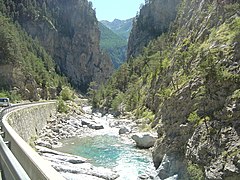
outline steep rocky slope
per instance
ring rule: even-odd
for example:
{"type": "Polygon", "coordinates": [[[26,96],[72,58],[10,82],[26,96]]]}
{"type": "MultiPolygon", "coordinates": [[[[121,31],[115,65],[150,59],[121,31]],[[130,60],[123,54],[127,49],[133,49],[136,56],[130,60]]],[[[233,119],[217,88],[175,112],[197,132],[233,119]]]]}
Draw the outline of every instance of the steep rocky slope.
{"type": "Polygon", "coordinates": [[[163,178],[176,174],[182,179],[189,178],[195,179],[204,177],[208,179],[239,179],[239,161],[240,155],[239,148],[240,142],[239,135],[240,131],[239,126],[239,94],[240,82],[239,76],[240,68],[239,63],[240,57],[238,52],[240,39],[240,34],[239,1],[183,1],[180,7],[178,16],[175,22],[171,36],[175,45],[171,59],[171,65],[165,76],[172,77],[167,81],[162,79],[162,75],[156,80],[156,84],[150,88],[154,89],[167,85],[162,83],[168,83],[167,88],[177,88],[161,105],[155,93],[155,103],[159,104],[156,120],[158,124],[159,139],[153,154],[155,165],[159,167],[159,175],[163,178]],[[167,165],[168,172],[161,169],[167,165]]]}
{"type": "Polygon", "coordinates": [[[171,22],[175,19],[177,11],[177,7],[180,1],[181,0],[148,0],[150,1],[145,1],[146,3],[142,8],[133,23],[133,27],[131,31],[129,39],[127,56],[128,58],[132,57],[136,57],[138,55],[142,52],[144,46],[145,46],[152,40],[159,36],[163,33],[167,32],[169,28],[171,22]]]}
{"type": "Polygon", "coordinates": [[[20,27],[15,24],[9,19],[1,15],[0,16],[0,80],[0,90],[4,93],[0,95],[7,94],[11,97],[11,101],[21,98],[30,100],[34,100],[54,98],[58,95],[63,85],[67,85],[65,79],[56,73],[55,68],[55,64],[53,60],[39,44],[39,42],[30,38],[24,31],[22,31],[20,27]]]}
{"type": "MultiPolygon", "coordinates": [[[[174,176],[180,179],[240,179],[240,137],[239,121],[240,115],[240,55],[239,51],[240,37],[240,0],[230,0],[217,1],[209,0],[182,0],[177,12],[176,18],[167,33],[150,42],[141,55],[131,59],[114,74],[105,88],[99,90],[95,95],[93,101],[95,106],[109,108],[119,112],[130,111],[138,116],[149,120],[142,122],[156,129],[158,133],[158,138],[153,151],[153,159],[160,178],[163,179],[174,176]]],[[[155,16],[159,16],[160,14],[151,13],[155,16]]],[[[154,22],[151,27],[155,26],[154,22]]]]}
{"type": "Polygon", "coordinates": [[[95,12],[92,8],[92,4],[86,0],[71,0],[67,1],[61,0],[49,0],[37,1],[33,0],[17,2],[10,0],[4,1],[7,11],[7,15],[11,17],[19,23],[23,27],[25,31],[35,39],[38,39],[43,46],[56,62],[58,72],[64,74],[69,78],[72,85],[85,92],[90,82],[95,81],[100,84],[104,82],[112,72],[113,69],[111,61],[109,57],[101,52],[99,47],[100,35],[98,24],[95,14],[95,12]]]}

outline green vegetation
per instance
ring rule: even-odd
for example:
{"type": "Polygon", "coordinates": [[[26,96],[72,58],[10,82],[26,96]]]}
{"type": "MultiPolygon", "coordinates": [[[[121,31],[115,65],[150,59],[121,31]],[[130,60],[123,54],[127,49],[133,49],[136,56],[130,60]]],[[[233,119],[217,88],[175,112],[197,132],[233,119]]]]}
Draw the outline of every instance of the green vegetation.
{"type": "MultiPolygon", "coordinates": [[[[0,85],[1,91],[6,92],[6,96],[10,98],[12,102],[22,99],[37,100],[40,98],[44,99],[55,98],[59,94],[58,89],[63,85],[67,85],[66,79],[55,72],[56,67],[55,63],[38,41],[37,38],[33,39],[24,31],[18,23],[22,21],[27,21],[26,17],[31,18],[45,18],[50,22],[50,14],[39,8],[41,4],[35,4],[40,2],[33,1],[23,2],[16,5],[14,1],[10,0],[5,0],[7,1],[0,0],[0,67],[2,72],[0,85]],[[55,94],[53,90],[53,89],[55,89],[55,94]]],[[[43,7],[45,2],[43,0],[43,7]]]]}
{"type": "Polygon", "coordinates": [[[61,91],[57,101],[57,108],[58,112],[63,113],[67,113],[71,110],[70,109],[68,105],[69,102],[73,102],[73,101],[75,98],[76,97],[75,92],[74,90],[67,86],[64,86],[61,91]]]}
{"type": "Polygon", "coordinates": [[[111,58],[115,68],[118,68],[126,59],[127,41],[116,34],[112,31],[106,27],[100,22],[99,23],[99,28],[101,32],[100,41],[100,47],[109,54],[111,58]]]}
{"type": "Polygon", "coordinates": [[[74,99],[74,92],[68,87],[64,87],[60,93],[60,96],[63,101],[72,100],[74,99]]]}
{"type": "Polygon", "coordinates": [[[196,122],[200,122],[201,119],[198,115],[196,111],[195,111],[191,113],[188,118],[187,118],[189,122],[195,123],[196,122]]]}
{"type": "Polygon", "coordinates": [[[20,94],[13,90],[14,91],[0,91],[0,97],[5,97],[9,98],[11,103],[15,103],[21,101],[22,98],[21,98],[20,94]]]}
{"type": "Polygon", "coordinates": [[[190,180],[204,180],[205,178],[204,179],[204,174],[202,170],[197,164],[194,164],[190,162],[189,163],[187,167],[187,169],[190,180]]]}
{"type": "Polygon", "coordinates": [[[59,83],[62,84],[67,84],[64,78],[58,75],[55,71],[55,64],[51,58],[46,52],[39,44],[37,40],[33,40],[22,31],[19,26],[12,23],[10,19],[5,18],[4,16],[0,16],[0,29],[1,27],[0,38],[1,43],[0,49],[1,55],[0,64],[3,66],[11,67],[7,73],[11,73],[13,77],[19,77],[17,78],[7,80],[3,78],[1,85],[2,88],[10,92],[11,91],[10,86],[16,86],[19,88],[24,88],[20,81],[26,81],[33,82],[32,85],[40,88],[45,89],[52,87],[57,87],[59,83]],[[13,82],[10,85],[8,81],[13,82]]]}
{"type": "Polygon", "coordinates": [[[234,91],[232,97],[234,99],[240,99],[240,89],[238,89],[234,91]]]}
{"type": "MultiPolygon", "coordinates": [[[[188,115],[185,119],[198,125],[209,120],[214,119],[214,114],[222,109],[225,102],[220,99],[221,88],[228,88],[228,96],[237,97],[235,90],[239,88],[240,80],[240,76],[238,72],[239,65],[232,66],[236,60],[236,47],[233,45],[239,42],[240,32],[240,18],[236,17],[223,21],[219,24],[207,22],[204,18],[207,13],[215,14],[218,9],[212,7],[214,4],[208,4],[211,6],[206,7],[205,12],[198,12],[202,24],[206,25],[208,34],[195,34],[199,31],[190,29],[187,32],[184,26],[177,23],[190,23],[189,28],[197,27],[193,19],[187,20],[182,16],[181,12],[186,11],[183,4],[180,8],[176,22],[168,34],[164,34],[149,43],[144,49],[142,54],[134,59],[130,59],[117,70],[105,87],[101,87],[99,90],[94,92],[94,106],[98,108],[112,108],[115,110],[123,109],[132,112],[139,118],[144,117],[146,113],[152,114],[150,119],[154,119],[152,116],[158,112],[160,108],[167,106],[167,102],[177,98],[185,89],[190,87],[195,84],[194,88],[187,93],[192,97],[193,104],[188,115]],[[185,35],[191,31],[191,34],[185,35]],[[182,18],[182,21],[178,20],[182,18]]],[[[223,12],[226,14],[234,14],[230,12],[223,12]]],[[[232,11],[230,7],[227,10],[232,11]]],[[[193,3],[189,8],[195,4],[193,3]]]]}
{"type": "Polygon", "coordinates": [[[65,101],[60,97],[57,102],[57,108],[58,112],[63,113],[68,113],[69,109],[69,108],[65,101]]]}
{"type": "Polygon", "coordinates": [[[122,38],[126,40],[128,40],[132,27],[133,18],[125,20],[114,19],[112,22],[106,21],[104,20],[100,22],[103,24],[111,30],[116,34],[122,38]]]}

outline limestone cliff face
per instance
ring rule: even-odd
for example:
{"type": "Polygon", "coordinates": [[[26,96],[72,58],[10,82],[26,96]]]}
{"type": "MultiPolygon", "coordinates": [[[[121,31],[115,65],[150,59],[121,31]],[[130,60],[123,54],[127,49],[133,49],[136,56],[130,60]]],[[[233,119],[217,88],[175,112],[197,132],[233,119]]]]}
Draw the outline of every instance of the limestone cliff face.
{"type": "Polygon", "coordinates": [[[180,1],[181,0],[150,0],[148,3],[143,6],[136,18],[133,24],[133,26],[132,30],[130,34],[128,45],[128,50],[127,54],[128,58],[131,57],[135,57],[140,54],[144,46],[145,46],[152,40],[156,38],[162,34],[168,31],[171,22],[174,21],[175,17],[176,17],[177,7],[180,1]]]}
{"type": "Polygon", "coordinates": [[[153,153],[153,159],[156,167],[158,167],[159,177],[162,179],[175,175],[180,179],[240,179],[240,156],[239,119],[240,115],[239,98],[239,92],[240,84],[238,75],[240,72],[240,59],[239,48],[240,38],[239,30],[240,26],[239,1],[206,1],[208,0],[196,1],[187,0],[182,2],[177,17],[171,30],[171,35],[173,46],[171,58],[172,64],[167,73],[160,75],[150,89],[159,89],[170,83],[177,89],[168,99],[162,102],[159,99],[159,95],[156,94],[153,100],[148,99],[149,107],[158,113],[155,124],[158,124],[158,132],[159,138],[156,144],[153,153]],[[185,74],[188,80],[182,81],[185,74]]]}
{"type": "MultiPolygon", "coordinates": [[[[54,0],[52,1],[48,0],[44,1],[46,14],[44,15],[36,13],[35,18],[20,18],[19,21],[22,26],[33,38],[37,38],[40,42],[51,55],[57,64],[57,70],[67,76],[72,84],[79,89],[85,92],[90,82],[95,81],[98,83],[103,83],[109,77],[113,70],[112,63],[109,57],[105,55],[100,51],[99,46],[100,33],[98,27],[98,23],[94,11],[91,6],[91,4],[86,0],[83,1],[79,0],[71,0],[67,1],[61,0],[54,0]]],[[[40,2],[37,6],[41,6],[40,2]]]]}

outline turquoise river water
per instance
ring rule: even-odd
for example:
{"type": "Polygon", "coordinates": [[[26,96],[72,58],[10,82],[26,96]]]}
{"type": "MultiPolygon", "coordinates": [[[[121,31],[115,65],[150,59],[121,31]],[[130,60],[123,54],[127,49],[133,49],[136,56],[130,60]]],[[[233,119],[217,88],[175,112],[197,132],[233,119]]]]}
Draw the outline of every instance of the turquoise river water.
{"type": "Polygon", "coordinates": [[[85,137],[68,139],[63,141],[62,140],[63,146],[57,149],[57,150],[68,153],[81,156],[87,158],[92,165],[99,166],[109,168],[113,170],[117,171],[120,176],[119,180],[120,179],[125,180],[135,180],[140,175],[144,174],[153,175],[154,169],[151,157],[150,151],[146,150],[142,150],[135,147],[134,144],[123,140],[123,139],[118,136],[102,135],[98,135],[92,136],[85,137]]]}

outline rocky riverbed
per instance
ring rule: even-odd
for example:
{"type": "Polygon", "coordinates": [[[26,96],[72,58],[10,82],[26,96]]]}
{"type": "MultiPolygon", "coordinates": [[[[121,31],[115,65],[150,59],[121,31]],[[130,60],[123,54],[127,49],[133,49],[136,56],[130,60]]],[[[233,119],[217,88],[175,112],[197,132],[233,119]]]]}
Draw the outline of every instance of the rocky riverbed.
{"type": "MultiPolygon", "coordinates": [[[[59,152],[52,149],[57,147],[62,146],[61,140],[76,137],[93,136],[101,134],[107,134],[111,132],[116,132],[120,134],[123,141],[128,141],[133,144],[131,137],[134,133],[140,132],[137,123],[131,120],[122,118],[123,119],[115,119],[112,115],[108,114],[104,115],[103,117],[101,113],[92,113],[91,106],[84,106],[82,113],[77,113],[75,112],[67,114],[58,114],[49,121],[46,127],[39,133],[39,138],[35,142],[36,148],[41,156],[45,159],[51,162],[52,166],[58,171],[67,179],[91,179],[95,180],[100,179],[118,179],[119,175],[116,171],[106,168],[100,167],[96,167],[89,163],[89,160],[81,157],[64,153],[59,152]]],[[[149,173],[142,175],[137,179],[154,179],[154,173],[149,173]]]]}

